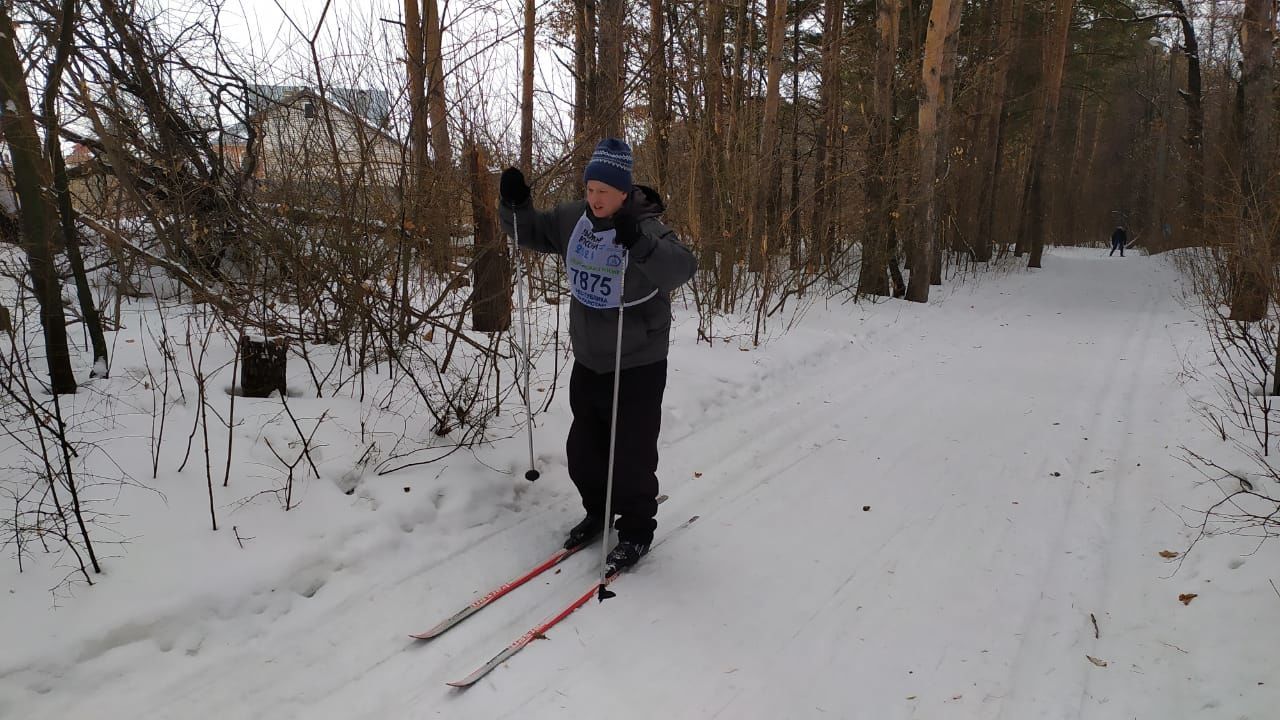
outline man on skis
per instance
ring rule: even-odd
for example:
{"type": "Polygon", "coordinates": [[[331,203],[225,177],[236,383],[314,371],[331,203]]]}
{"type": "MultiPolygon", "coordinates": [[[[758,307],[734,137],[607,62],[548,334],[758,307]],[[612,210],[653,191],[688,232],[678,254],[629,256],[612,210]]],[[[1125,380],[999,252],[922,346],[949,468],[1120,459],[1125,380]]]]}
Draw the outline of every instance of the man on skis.
{"type": "Polygon", "coordinates": [[[632,151],[624,141],[611,138],[600,141],[584,171],[585,198],[542,210],[534,209],[528,184],[520,170],[510,167],[502,173],[500,219],[505,232],[518,238],[521,247],[564,257],[571,293],[569,332],[575,360],[571,375],[569,398],[573,419],[566,445],[569,474],[581,496],[586,517],[569,531],[564,547],[575,547],[590,541],[607,527],[606,493],[615,372],[619,377],[612,513],[617,516],[618,542],[606,561],[612,572],[632,566],[648,551],[655,531],[658,502],[657,449],[666,377],[671,317],[670,293],[693,277],[697,267],[695,257],[660,219],[665,205],[656,189],[632,184],[632,151]],[[621,353],[616,352],[621,321],[621,353]]]}

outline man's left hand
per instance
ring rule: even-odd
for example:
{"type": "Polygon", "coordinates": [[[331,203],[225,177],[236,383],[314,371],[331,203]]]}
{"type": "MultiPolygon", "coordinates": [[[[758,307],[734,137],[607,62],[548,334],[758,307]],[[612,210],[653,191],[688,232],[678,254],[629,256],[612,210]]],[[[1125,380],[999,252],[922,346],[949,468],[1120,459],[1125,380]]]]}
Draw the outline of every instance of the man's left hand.
{"type": "Polygon", "coordinates": [[[615,242],[630,251],[641,236],[638,225],[639,221],[632,209],[629,201],[613,215],[612,220],[615,230],[615,242]]]}

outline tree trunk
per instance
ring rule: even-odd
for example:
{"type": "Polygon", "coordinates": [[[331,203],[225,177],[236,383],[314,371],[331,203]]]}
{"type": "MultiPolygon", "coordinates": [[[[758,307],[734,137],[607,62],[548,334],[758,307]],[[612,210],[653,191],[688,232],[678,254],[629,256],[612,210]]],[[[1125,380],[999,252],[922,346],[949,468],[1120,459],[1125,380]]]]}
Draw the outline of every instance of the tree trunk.
{"type": "Polygon", "coordinates": [[[889,274],[890,236],[893,225],[893,210],[888,201],[891,182],[890,175],[893,162],[894,81],[899,39],[902,0],[878,0],[876,28],[877,36],[874,75],[874,104],[869,117],[864,219],[865,231],[859,281],[859,294],[886,296],[890,294],[889,274]]]}
{"type": "Polygon", "coordinates": [[[459,209],[457,187],[448,122],[442,51],[442,31],[437,0],[423,0],[425,65],[427,84],[426,96],[429,114],[432,152],[432,182],[425,205],[430,213],[430,241],[433,248],[433,260],[437,271],[443,274],[449,273],[449,264],[452,259],[451,232],[455,215],[459,209]]]}
{"type": "Polygon", "coordinates": [[[1068,197],[1064,220],[1068,235],[1073,243],[1077,242],[1081,234],[1081,215],[1079,208],[1090,185],[1089,164],[1098,133],[1097,112],[1090,113],[1088,106],[1089,93],[1081,91],[1075,120],[1076,132],[1069,169],[1069,186],[1066,190],[1068,197]],[[1095,118],[1094,122],[1090,122],[1090,117],[1095,118]]]}
{"type": "MultiPolygon", "coordinates": [[[[948,20],[947,32],[943,52],[943,70],[941,78],[942,107],[938,129],[938,167],[935,171],[935,178],[951,177],[950,165],[952,160],[951,146],[952,108],[954,98],[955,70],[957,65],[959,32],[964,1],[952,5],[948,20]]],[[[954,209],[951,203],[943,200],[953,199],[952,193],[946,193],[936,178],[933,195],[945,209],[946,213],[935,213],[938,225],[934,236],[930,279],[931,285],[940,286],[942,282],[943,248],[951,246],[942,242],[953,227],[954,209]]]]}
{"type": "Polygon", "coordinates": [[[590,59],[594,53],[594,45],[588,43],[591,36],[588,30],[589,19],[593,16],[588,12],[588,5],[594,0],[575,0],[574,67],[574,106],[573,110],[574,154],[579,168],[583,165],[590,150],[587,139],[591,114],[590,81],[591,70],[590,59]]]}
{"type": "Polygon", "coordinates": [[[442,48],[442,30],[438,8],[437,0],[424,0],[425,29],[424,34],[426,68],[428,72],[428,83],[427,96],[431,126],[431,139],[435,163],[438,170],[446,174],[452,166],[452,154],[448,123],[448,115],[444,79],[442,48]]]}
{"type": "Polygon", "coordinates": [[[658,187],[663,190],[667,189],[670,122],[668,100],[669,95],[666,44],[664,28],[664,0],[650,0],[650,60],[652,64],[652,76],[649,88],[650,112],[655,143],[655,173],[658,187]]]}
{"type": "Polygon", "coordinates": [[[23,247],[28,259],[32,285],[40,310],[51,388],[55,394],[75,393],[77,386],[70,360],[64,311],[61,302],[61,285],[54,259],[54,243],[59,231],[57,212],[47,194],[51,183],[49,162],[42,154],[23,68],[14,43],[15,31],[6,3],[0,3],[0,130],[7,141],[16,193],[21,206],[19,218],[23,234],[23,247]]]}
{"type": "Polygon", "coordinates": [[[764,109],[759,140],[759,171],[756,175],[755,194],[751,216],[751,271],[762,272],[770,245],[777,242],[779,202],[777,196],[782,184],[781,167],[781,147],[777,137],[782,67],[782,54],[786,23],[787,0],[767,0],[766,18],[767,34],[767,80],[764,109]]]}
{"type": "Polygon", "coordinates": [[[819,95],[819,121],[815,138],[815,163],[812,235],[814,252],[808,261],[824,271],[829,270],[834,250],[834,230],[830,208],[828,183],[832,180],[832,157],[834,150],[834,137],[839,128],[841,94],[840,89],[839,61],[843,21],[843,3],[839,0],[826,0],[823,24],[823,57],[819,95]]]}
{"type": "Polygon", "coordinates": [[[792,121],[791,134],[791,186],[789,208],[789,267],[794,271],[802,266],[802,251],[800,213],[801,202],[800,197],[801,166],[798,145],[799,135],[800,103],[799,82],[801,73],[800,62],[801,36],[801,6],[793,4],[792,9],[794,14],[793,27],[793,64],[791,106],[792,121]]]}
{"type": "Polygon", "coordinates": [[[724,50],[724,0],[707,0],[707,38],[704,85],[706,89],[700,146],[697,153],[701,182],[691,183],[690,191],[698,207],[699,224],[705,246],[712,250],[713,256],[721,260],[729,254],[726,242],[721,233],[721,184],[723,177],[723,152],[721,130],[721,114],[724,92],[723,58],[724,50]]]}
{"type": "Polygon", "coordinates": [[[54,188],[62,229],[63,241],[73,275],[82,316],[89,334],[94,355],[90,377],[106,377],[109,373],[108,351],[100,317],[87,276],[75,221],[75,212],[70,195],[69,180],[60,144],[60,128],[56,107],[56,101],[63,73],[70,56],[78,14],[77,0],[62,0],[58,23],[58,36],[55,57],[45,88],[44,107],[46,138],[46,152],[52,163],[54,188]]]}
{"type": "Polygon", "coordinates": [[[1269,221],[1275,200],[1267,190],[1274,181],[1272,177],[1273,130],[1274,4],[1271,0],[1246,0],[1240,33],[1243,62],[1238,96],[1242,102],[1238,124],[1240,135],[1241,221],[1233,259],[1233,281],[1230,320],[1257,321],[1265,318],[1271,289],[1270,284],[1277,244],[1273,224],[1269,221]]]}
{"type": "Polygon", "coordinates": [[[1204,117],[1200,51],[1194,24],[1182,0],[1169,0],[1177,13],[1183,32],[1183,45],[1187,60],[1187,91],[1178,91],[1187,108],[1187,131],[1184,141],[1190,154],[1186,169],[1186,199],[1187,223],[1185,233],[1192,244],[1201,243],[1205,203],[1204,179],[1205,165],[1205,153],[1203,144],[1204,128],[1204,117]]]}
{"type": "Polygon", "coordinates": [[[471,188],[471,204],[473,220],[475,257],[472,299],[472,327],[476,332],[504,332],[511,326],[511,264],[507,246],[497,228],[493,198],[497,193],[496,176],[488,169],[488,161],[483,150],[477,145],[473,145],[468,154],[471,188]]]}
{"type": "Polygon", "coordinates": [[[1068,46],[1067,42],[1070,29],[1074,0],[1055,0],[1055,12],[1050,25],[1048,40],[1044,48],[1044,63],[1043,82],[1038,126],[1033,125],[1034,137],[1028,174],[1027,190],[1023,203],[1023,220],[1019,242],[1030,249],[1028,268],[1040,268],[1044,245],[1045,221],[1048,211],[1048,198],[1043,189],[1047,159],[1055,129],[1068,46]]]}
{"type": "Polygon", "coordinates": [[[987,262],[991,261],[996,209],[996,197],[1003,168],[1003,143],[1005,135],[1004,117],[1008,101],[1008,78],[1015,53],[1015,44],[1020,36],[1023,16],[1023,0],[1000,0],[999,21],[997,33],[997,46],[999,53],[996,59],[992,80],[982,105],[985,112],[979,133],[979,197],[978,220],[973,244],[975,262],[987,262]]]}
{"type": "MultiPolygon", "coordinates": [[[[404,0],[405,19],[406,56],[410,118],[410,135],[409,140],[411,160],[410,175],[411,197],[409,207],[411,211],[420,207],[423,196],[424,182],[428,174],[430,131],[428,123],[429,112],[426,95],[425,45],[423,35],[423,24],[417,0],[404,0]]],[[[415,224],[420,224],[420,218],[414,218],[415,224]]]]}
{"type": "Polygon", "coordinates": [[[927,302],[933,266],[933,255],[938,251],[937,242],[938,196],[936,184],[939,163],[941,126],[946,108],[944,87],[948,68],[954,61],[948,61],[946,54],[953,13],[958,12],[961,0],[934,0],[928,22],[921,79],[922,95],[919,112],[920,173],[917,195],[918,202],[923,211],[919,232],[911,248],[911,270],[905,299],[916,302],[927,302]]]}
{"type": "Polygon", "coordinates": [[[410,122],[408,143],[409,163],[407,170],[404,210],[405,227],[400,234],[400,247],[398,251],[400,283],[393,285],[393,292],[398,290],[401,309],[398,337],[401,344],[408,339],[411,306],[409,284],[414,251],[420,250],[433,216],[429,209],[429,193],[427,185],[431,176],[429,147],[431,138],[427,97],[424,28],[418,0],[404,0],[406,53],[406,68],[408,87],[410,122]]]}
{"type": "Polygon", "coordinates": [[[536,16],[535,9],[535,0],[525,0],[524,17],[525,30],[523,44],[522,89],[520,151],[520,167],[527,176],[532,176],[532,144],[534,88],[535,48],[536,16]]]}
{"type": "Polygon", "coordinates": [[[625,112],[624,82],[625,62],[625,0],[598,0],[600,4],[599,62],[596,80],[598,84],[597,97],[601,100],[596,109],[597,113],[596,125],[605,137],[623,138],[623,120],[625,112]]]}
{"type": "Polygon", "coordinates": [[[600,96],[599,65],[599,25],[598,0],[584,0],[583,21],[582,31],[585,35],[586,59],[586,90],[588,114],[586,118],[586,131],[585,144],[582,150],[584,163],[591,154],[596,141],[602,131],[597,121],[600,106],[603,101],[600,96]]]}

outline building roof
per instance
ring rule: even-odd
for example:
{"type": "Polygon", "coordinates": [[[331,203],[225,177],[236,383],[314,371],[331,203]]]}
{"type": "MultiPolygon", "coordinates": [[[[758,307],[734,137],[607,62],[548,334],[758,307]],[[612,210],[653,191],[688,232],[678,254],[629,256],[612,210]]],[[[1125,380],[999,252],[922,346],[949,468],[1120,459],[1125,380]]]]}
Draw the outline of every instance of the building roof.
{"type": "MultiPolygon", "coordinates": [[[[389,120],[391,104],[390,96],[386,91],[351,88],[330,87],[325,90],[324,97],[330,102],[360,117],[375,127],[383,127],[389,120]]],[[[319,96],[319,92],[308,86],[249,85],[247,97],[249,115],[256,115],[273,105],[284,104],[295,95],[303,93],[319,96]]]]}
{"type": "MultiPolygon", "coordinates": [[[[386,129],[390,122],[391,99],[387,91],[329,87],[325,91],[325,99],[333,106],[364,122],[372,129],[393,140],[386,129]]],[[[307,86],[249,85],[246,97],[246,118],[253,118],[273,108],[291,105],[301,97],[320,99],[319,92],[307,86]]],[[[226,135],[247,142],[248,133],[241,123],[227,128],[226,135]]]]}

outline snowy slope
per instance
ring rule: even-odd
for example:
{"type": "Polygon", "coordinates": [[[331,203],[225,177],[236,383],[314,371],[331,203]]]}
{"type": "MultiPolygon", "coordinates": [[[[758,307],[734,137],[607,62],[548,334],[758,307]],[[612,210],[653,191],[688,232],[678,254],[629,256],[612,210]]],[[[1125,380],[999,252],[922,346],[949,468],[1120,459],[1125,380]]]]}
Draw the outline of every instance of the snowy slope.
{"type": "MultiPolygon", "coordinates": [[[[537,429],[544,478],[531,486],[521,479],[520,437],[434,467],[364,481],[352,497],[339,487],[350,462],[337,459],[309,484],[300,511],[257,504],[228,515],[253,541],[242,551],[232,536],[199,525],[204,478],[196,472],[160,496],[138,490],[121,498],[129,517],[151,517],[99,586],[51,603],[48,588],[1,565],[0,716],[19,718],[498,718],[502,717],[986,719],[1273,718],[1280,703],[1280,679],[1272,653],[1280,642],[1280,600],[1270,587],[1280,549],[1224,536],[1199,545],[1179,568],[1157,553],[1185,549],[1194,531],[1183,523],[1213,498],[1178,456],[1178,444],[1217,447],[1190,410],[1178,376],[1183,355],[1196,362],[1207,343],[1180,301],[1178,276],[1165,260],[1058,249],[1039,271],[988,275],[924,307],[899,302],[811,309],[794,331],[755,351],[693,344],[694,318],[678,317],[659,471],[667,494],[658,535],[695,513],[702,517],[615,585],[618,597],[583,609],[465,693],[445,688],[591,583],[599,556],[586,552],[428,644],[407,638],[545,555],[580,512],[562,466],[567,388],[537,429]],[[1179,593],[1200,595],[1184,607],[1179,593]]],[[[297,400],[310,417],[347,401],[297,400]]]]}

